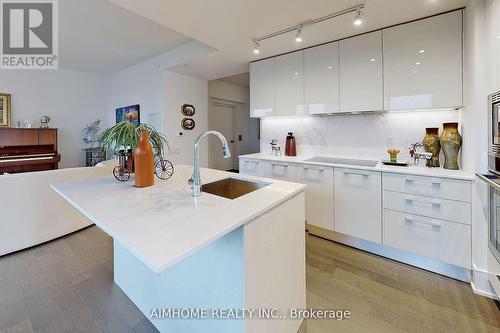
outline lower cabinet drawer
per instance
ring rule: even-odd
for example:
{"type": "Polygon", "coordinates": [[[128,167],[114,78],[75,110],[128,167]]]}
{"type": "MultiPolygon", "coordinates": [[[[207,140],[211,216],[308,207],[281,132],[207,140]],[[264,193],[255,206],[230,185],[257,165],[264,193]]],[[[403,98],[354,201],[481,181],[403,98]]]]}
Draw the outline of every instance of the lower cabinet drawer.
{"type": "Polygon", "coordinates": [[[383,191],[383,207],[387,209],[439,219],[440,219],[467,224],[471,224],[472,203],[423,196],[387,191],[383,191]]]}
{"type": "Polygon", "coordinates": [[[383,190],[419,195],[463,201],[468,202],[472,202],[472,187],[470,181],[422,176],[417,176],[400,174],[384,173],[383,176],[383,190]]]}
{"type": "Polygon", "coordinates": [[[271,162],[267,161],[265,169],[265,177],[269,178],[287,181],[295,181],[295,165],[281,162],[271,162]]]}
{"type": "Polygon", "coordinates": [[[254,160],[250,160],[240,159],[239,164],[239,172],[242,174],[257,176],[265,177],[265,162],[254,160]]]}
{"type": "Polygon", "coordinates": [[[392,211],[384,208],[383,215],[383,244],[389,246],[448,263],[469,269],[471,269],[471,227],[467,225],[392,211]]]}

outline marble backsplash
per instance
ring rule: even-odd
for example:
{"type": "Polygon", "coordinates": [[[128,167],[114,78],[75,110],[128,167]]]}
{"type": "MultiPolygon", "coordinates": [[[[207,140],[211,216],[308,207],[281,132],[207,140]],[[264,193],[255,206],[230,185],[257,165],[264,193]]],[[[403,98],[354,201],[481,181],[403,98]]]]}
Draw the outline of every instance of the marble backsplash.
{"type": "Polygon", "coordinates": [[[409,159],[408,148],[411,144],[420,141],[424,138],[426,127],[439,127],[441,135],[443,122],[459,122],[459,111],[450,110],[448,111],[427,111],[393,112],[374,114],[299,117],[279,118],[266,118],[261,120],[261,152],[270,153],[270,142],[275,137],[284,152],[285,139],[288,131],[294,132],[297,144],[297,151],[298,155],[353,157],[379,160],[387,157],[386,151],[389,146],[401,149],[400,159],[409,159]]]}

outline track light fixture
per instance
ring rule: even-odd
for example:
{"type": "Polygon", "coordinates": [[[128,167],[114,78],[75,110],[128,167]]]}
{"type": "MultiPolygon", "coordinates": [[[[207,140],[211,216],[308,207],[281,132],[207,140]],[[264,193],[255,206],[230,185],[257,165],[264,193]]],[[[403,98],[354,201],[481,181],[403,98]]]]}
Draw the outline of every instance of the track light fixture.
{"type": "Polygon", "coordinates": [[[260,54],[260,45],[259,43],[265,40],[285,34],[296,31],[295,41],[299,43],[303,41],[302,31],[305,26],[313,25],[318,23],[338,17],[347,14],[356,12],[354,19],[354,25],[358,26],[363,23],[363,13],[360,11],[366,6],[363,4],[359,4],[359,5],[318,18],[302,22],[294,26],[271,33],[267,35],[253,39],[254,45],[253,54],[260,54]]]}
{"type": "Polygon", "coordinates": [[[302,31],[303,27],[301,27],[297,29],[297,33],[295,39],[295,41],[300,43],[301,42],[303,41],[302,35],[302,31]]]}
{"type": "Polygon", "coordinates": [[[354,18],[353,24],[356,26],[360,26],[363,22],[363,17],[362,19],[363,14],[360,7],[356,10],[356,14],[354,18]]]}
{"type": "Polygon", "coordinates": [[[254,46],[253,53],[255,54],[259,54],[260,52],[260,44],[256,41],[254,42],[254,46]]]}

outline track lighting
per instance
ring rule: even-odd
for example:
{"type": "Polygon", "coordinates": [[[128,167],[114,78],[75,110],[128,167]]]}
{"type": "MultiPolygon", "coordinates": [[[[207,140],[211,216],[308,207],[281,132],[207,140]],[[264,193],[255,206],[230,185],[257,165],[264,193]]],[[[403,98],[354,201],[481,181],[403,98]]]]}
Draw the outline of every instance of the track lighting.
{"type": "Polygon", "coordinates": [[[356,13],[354,19],[354,25],[358,26],[363,23],[363,14],[361,11],[365,6],[365,4],[358,4],[358,5],[333,13],[317,18],[304,21],[296,25],[258,37],[253,39],[254,45],[253,53],[257,55],[260,53],[260,47],[259,43],[275,37],[294,32],[296,32],[295,38],[295,42],[299,43],[303,41],[302,31],[304,27],[308,27],[329,20],[345,15],[352,13],[356,13]]]}
{"type": "Polygon", "coordinates": [[[353,23],[356,26],[360,26],[363,22],[363,18],[362,20],[363,13],[362,13],[360,8],[359,7],[356,11],[356,15],[355,15],[353,23]]]}
{"type": "Polygon", "coordinates": [[[297,33],[295,39],[295,41],[300,43],[301,42],[303,41],[302,34],[302,27],[301,27],[297,29],[297,33]]]}
{"type": "Polygon", "coordinates": [[[259,46],[260,48],[260,46],[258,42],[255,42],[254,48],[253,51],[254,54],[259,54],[260,52],[259,46]]]}

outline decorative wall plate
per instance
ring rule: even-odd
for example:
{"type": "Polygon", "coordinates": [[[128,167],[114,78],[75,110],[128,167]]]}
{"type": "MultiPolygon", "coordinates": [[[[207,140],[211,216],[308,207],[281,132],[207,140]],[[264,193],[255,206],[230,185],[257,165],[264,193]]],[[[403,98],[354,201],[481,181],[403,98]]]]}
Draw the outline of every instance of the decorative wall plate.
{"type": "Polygon", "coordinates": [[[182,128],[186,130],[190,130],[194,129],[195,125],[195,123],[194,119],[190,118],[183,118],[181,122],[181,124],[182,128]]]}
{"type": "Polygon", "coordinates": [[[182,104],[181,110],[182,114],[187,117],[191,117],[194,116],[195,112],[195,107],[192,105],[188,104],[184,104],[183,106],[182,104]]]}

